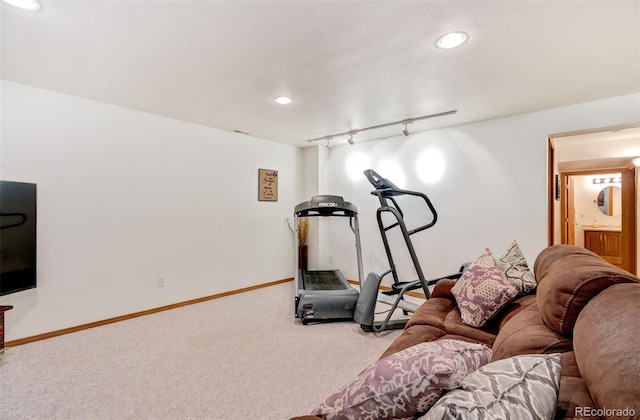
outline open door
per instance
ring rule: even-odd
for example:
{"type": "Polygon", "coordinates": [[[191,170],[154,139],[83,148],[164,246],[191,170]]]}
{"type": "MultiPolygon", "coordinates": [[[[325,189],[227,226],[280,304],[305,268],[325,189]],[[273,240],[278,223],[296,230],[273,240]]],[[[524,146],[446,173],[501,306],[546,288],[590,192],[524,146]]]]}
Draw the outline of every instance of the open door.
{"type": "Polygon", "coordinates": [[[565,175],[563,178],[563,187],[564,195],[563,193],[562,224],[562,230],[563,234],[562,239],[562,243],[572,245],[576,245],[575,236],[575,228],[576,224],[575,217],[575,208],[574,179],[570,176],[565,175]]]}
{"type": "Polygon", "coordinates": [[[622,268],[636,275],[637,259],[637,210],[636,206],[637,200],[636,171],[636,166],[631,166],[622,171],[622,268]]]}
{"type": "Polygon", "coordinates": [[[576,227],[577,223],[575,217],[576,213],[575,208],[574,179],[570,177],[567,184],[567,209],[568,209],[566,221],[568,230],[568,244],[575,245],[576,241],[575,239],[576,227]]]}

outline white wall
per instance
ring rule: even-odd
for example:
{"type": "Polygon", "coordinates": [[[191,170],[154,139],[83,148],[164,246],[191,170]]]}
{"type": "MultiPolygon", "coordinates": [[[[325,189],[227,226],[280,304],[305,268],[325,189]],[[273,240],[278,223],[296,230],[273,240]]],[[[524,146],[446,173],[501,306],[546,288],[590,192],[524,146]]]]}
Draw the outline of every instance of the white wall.
{"type": "MultiPolygon", "coordinates": [[[[415,236],[415,244],[427,278],[455,272],[461,262],[473,260],[488,246],[499,255],[517,238],[531,266],[540,250],[547,246],[547,138],[548,134],[640,122],[640,94],[383,140],[318,150],[318,154],[303,152],[293,147],[8,82],[2,81],[0,179],[38,183],[38,288],[2,297],[0,303],[16,306],[6,314],[7,341],[230,290],[293,276],[294,260],[293,238],[286,222],[296,204],[316,193],[341,195],[359,207],[365,272],[386,270],[386,260],[375,220],[376,198],[370,195],[372,188],[361,173],[364,168],[373,168],[403,187],[428,193],[438,210],[440,219],[433,229],[415,236]],[[279,201],[275,203],[257,201],[257,168],[279,170],[279,201]],[[421,181],[416,168],[424,151],[441,153],[445,176],[433,184],[421,181]],[[309,183],[306,165],[310,159],[318,164],[317,177],[309,183]],[[157,276],[165,276],[166,287],[157,287],[157,276]],[[394,163],[402,174],[392,173],[394,163]]],[[[353,233],[340,223],[332,223],[328,242],[320,241],[320,269],[329,266],[342,269],[348,278],[357,278],[353,233]]]]}
{"type": "MultiPolygon", "coordinates": [[[[303,154],[303,192],[299,202],[308,201],[313,195],[317,195],[319,190],[319,161],[322,150],[314,147],[309,147],[301,149],[303,154]]],[[[308,246],[308,269],[317,269],[319,253],[319,245],[318,222],[312,218],[307,218],[309,222],[309,230],[307,246],[308,246]]]]}
{"type": "Polygon", "coordinates": [[[293,237],[286,223],[302,194],[302,152],[297,148],[48,91],[2,80],[1,90],[2,108],[0,179],[37,183],[38,189],[37,289],[0,297],[0,304],[14,305],[14,309],[6,313],[6,340],[12,340],[99,320],[293,276],[294,260],[293,237]],[[279,170],[279,202],[258,202],[257,197],[258,168],[279,170]],[[157,276],[164,276],[166,287],[157,287],[157,276]]]}
{"type": "MultiPolygon", "coordinates": [[[[455,272],[461,262],[474,260],[488,247],[499,257],[515,238],[532,268],[537,254],[548,245],[547,143],[549,134],[638,122],[640,117],[640,95],[634,94],[610,99],[410,135],[331,149],[326,164],[322,169],[327,181],[321,193],[341,195],[359,207],[365,276],[368,271],[383,272],[388,267],[375,219],[375,211],[378,206],[376,198],[370,195],[372,187],[360,173],[368,166],[406,189],[424,192],[429,196],[439,212],[439,220],[433,228],[414,236],[414,243],[427,279],[455,272]],[[444,172],[440,180],[430,183],[422,181],[418,173],[425,168],[434,168],[436,164],[420,164],[424,153],[429,151],[440,154],[444,172]]],[[[335,230],[329,253],[349,278],[356,278],[357,272],[348,231],[335,230]]],[[[397,242],[394,249],[404,249],[397,242]]],[[[408,262],[405,255],[402,265],[408,262]]]]}

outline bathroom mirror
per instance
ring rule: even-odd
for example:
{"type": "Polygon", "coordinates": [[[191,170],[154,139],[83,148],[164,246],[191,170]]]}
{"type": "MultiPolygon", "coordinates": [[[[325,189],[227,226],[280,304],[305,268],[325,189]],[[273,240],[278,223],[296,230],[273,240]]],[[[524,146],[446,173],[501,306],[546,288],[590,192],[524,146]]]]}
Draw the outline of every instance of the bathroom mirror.
{"type": "Polygon", "coordinates": [[[617,186],[606,186],[598,193],[596,201],[599,209],[603,214],[610,216],[619,216],[621,212],[621,188],[617,186]]]}

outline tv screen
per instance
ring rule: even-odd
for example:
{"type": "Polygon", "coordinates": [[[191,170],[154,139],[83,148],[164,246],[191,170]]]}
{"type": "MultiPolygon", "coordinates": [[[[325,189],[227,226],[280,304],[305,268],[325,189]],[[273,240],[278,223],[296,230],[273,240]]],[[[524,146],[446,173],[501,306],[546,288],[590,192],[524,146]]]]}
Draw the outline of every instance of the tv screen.
{"type": "Polygon", "coordinates": [[[5,295],[29,289],[36,287],[36,184],[6,181],[0,181],[0,295],[5,295]]]}

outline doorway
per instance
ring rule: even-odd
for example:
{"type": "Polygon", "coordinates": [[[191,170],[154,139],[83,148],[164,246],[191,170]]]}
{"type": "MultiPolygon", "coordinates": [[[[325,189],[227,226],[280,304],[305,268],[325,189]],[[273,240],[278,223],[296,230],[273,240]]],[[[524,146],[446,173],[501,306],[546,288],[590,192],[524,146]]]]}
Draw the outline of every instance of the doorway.
{"type": "Polygon", "coordinates": [[[561,243],[583,247],[596,253],[609,262],[629,272],[636,271],[635,250],[635,233],[636,217],[628,203],[635,201],[635,185],[629,183],[635,179],[635,168],[618,168],[607,171],[595,170],[565,172],[561,173],[562,185],[560,218],[562,225],[561,243]]]}
{"type": "Polygon", "coordinates": [[[607,153],[616,154],[618,145],[640,155],[640,130],[636,126],[628,130],[616,129],[597,133],[551,137],[549,141],[549,244],[569,244],[584,247],[597,253],[604,259],[634,274],[638,272],[638,229],[637,222],[639,209],[637,205],[638,189],[638,169],[632,162],[632,157],[607,157],[607,153]],[[625,135],[624,131],[628,131],[627,141],[612,140],[616,135],[607,136],[607,133],[619,133],[618,138],[623,139],[625,135]]]}

